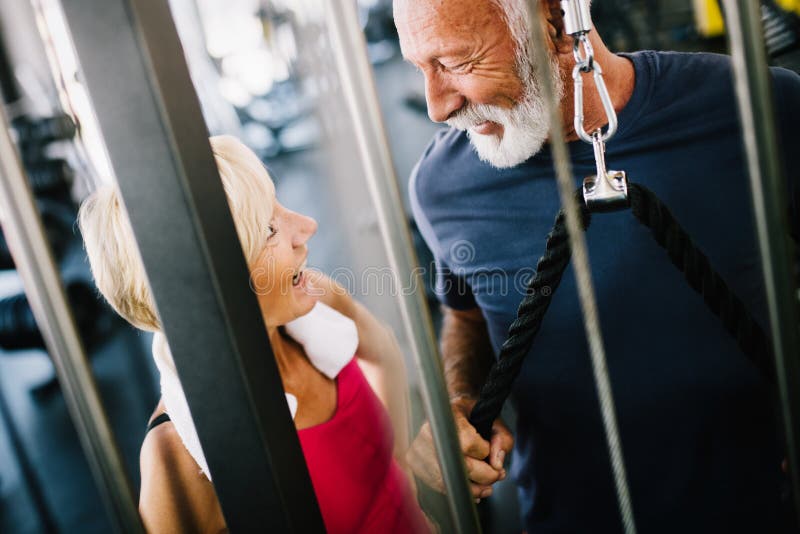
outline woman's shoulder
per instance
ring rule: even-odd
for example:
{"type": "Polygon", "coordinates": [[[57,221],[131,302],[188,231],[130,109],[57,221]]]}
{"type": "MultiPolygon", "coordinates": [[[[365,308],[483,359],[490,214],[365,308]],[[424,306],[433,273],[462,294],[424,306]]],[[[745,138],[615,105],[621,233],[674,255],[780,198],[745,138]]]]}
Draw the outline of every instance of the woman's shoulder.
{"type": "Polygon", "coordinates": [[[141,447],[140,460],[142,471],[171,466],[171,468],[178,467],[195,469],[202,475],[198,466],[184,445],[177,431],[171,421],[167,421],[149,428],[141,447]]]}
{"type": "Polygon", "coordinates": [[[182,531],[205,532],[219,532],[225,529],[224,519],[212,484],[205,476],[184,445],[173,424],[168,421],[151,428],[145,437],[140,453],[141,486],[139,510],[148,532],[173,532],[182,531]]]}
{"type": "Polygon", "coordinates": [[[185,446],[179,434],[166,411],[164,401],[161,400],[152,414],[148,423],[147,431],[140,452],[140,466],[143,482],[143,489],[146,480],[159,480],[166,474],[178,481],[185,481],[192,484],[195,480],[209,482],[185,446]]]}

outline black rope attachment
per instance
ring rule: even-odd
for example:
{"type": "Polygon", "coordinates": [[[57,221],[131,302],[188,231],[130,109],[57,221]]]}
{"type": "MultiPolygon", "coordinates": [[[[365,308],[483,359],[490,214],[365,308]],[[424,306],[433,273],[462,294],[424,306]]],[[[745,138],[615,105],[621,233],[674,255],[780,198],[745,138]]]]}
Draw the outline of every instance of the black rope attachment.
{"type": "MultiPolygon", "coordinates": [[[[769,339],[760,326],[751,316],[740,299],[733,293],[723,279],[712,267],[707,257],[696,247],[687,233],[677,222],[666,206],[649,190],[642,185],[631,183],[629,187],[630,206],[633,214],[643,225],[649,228],[656,242],[666,250],[672,262],[684,275],[690,286],[702,296],[708,308],[720,318],[726,330],[733,336],[744,353],[772,384],[776,380],[769,339]]],[[[469,420],[484,439],[490,439],[493,421],[498,417],[537,335],[547,310],[570,260],[571,251],[562,208],[558,214],[553,227],[547,238],[544,254],[537,264],[536,273],[530,282],[497,360],[493,365],[481,390],[479,399],[472,411],[469,420]]],[[[578,189],[575,194],[580,211],[582,226],[585,231],[591,221],[590,214],[583,200],[582,190],[578,189]]]]}
{"type": "MultiPolygon", "coordinates": [[[[547,237],[544,254],[538,261],[535,274],[527,286],[525,295],[517,311],[517,317],[509,328],[508,337],[502,346],[498,359],[492,366],[481,390],[479,399],[470,415],[470,422],[484,439],[490,439],[492,423],[499,415],[505,401],[510,394],[513,384],[521,369],[523,361],[540,329],[544,317],[571,257],[571,249],[565,223],[565,214],[563,208],[557,214],[553,228],[547,237]]],[[[590,221],[590,214],[584,203],[581,188],[574,194],[580,208],[582,226],[586,230],[590,221]]]]}

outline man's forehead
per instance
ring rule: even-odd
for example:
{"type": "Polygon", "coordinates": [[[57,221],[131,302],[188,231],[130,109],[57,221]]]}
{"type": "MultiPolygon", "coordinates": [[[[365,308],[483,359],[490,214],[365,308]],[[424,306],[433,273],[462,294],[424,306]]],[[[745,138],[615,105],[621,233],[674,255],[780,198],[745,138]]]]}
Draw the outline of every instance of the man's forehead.
{"type": "Polygon", "coordinates": [[[394,5],[395,20],[404,52],[410,52],[409,48],[416,48],[422,41],[426,50],[435,50],[437,54],[455,54],[470,41],[488,24],[502,22],[497,6],[490,0],[395,0],[394,5]]]}
{"type": "Polygon", "coordinates": [[[490,23],[498,20],[500,12],[498,5],[491,0],[394,0],[394,13],[395,19],[399,24],[410,23],[416,23],[427,21],[463,29],[474,28],[483,24],[490,23]]]}

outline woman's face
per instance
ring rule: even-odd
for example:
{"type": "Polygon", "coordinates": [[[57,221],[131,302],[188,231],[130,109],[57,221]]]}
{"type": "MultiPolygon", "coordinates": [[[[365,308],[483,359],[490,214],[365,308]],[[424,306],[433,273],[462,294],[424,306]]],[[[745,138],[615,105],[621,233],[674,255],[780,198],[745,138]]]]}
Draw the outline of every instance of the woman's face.
{"type": "Polygon", "coordinates": [[[271,204],[272,217],[268,230],[268,236],[264,249],[251,270],[251,280],[252,286],[258,296],[260,306],[267,326],[281,326],[309,312],[320,297],[311,282],[311,276],[305,271],[308,249],[306,243],[316,231],[318,225],[314,219],[292,211],[282,206],[275,197],[273,188],[272,198],[266,200],[271,204]]]}

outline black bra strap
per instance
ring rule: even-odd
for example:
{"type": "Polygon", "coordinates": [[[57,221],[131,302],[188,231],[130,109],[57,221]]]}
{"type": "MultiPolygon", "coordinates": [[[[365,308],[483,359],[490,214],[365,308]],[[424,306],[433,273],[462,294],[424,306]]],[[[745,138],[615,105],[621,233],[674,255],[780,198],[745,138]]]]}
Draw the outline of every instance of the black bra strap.
{"type": "Polygon", "coordinates": [[[154,419],[149,423],[147,428],[147,432],[150,432],[154,428],[162,424],[171,420],[168,414],[166,412],[161,414],[154,419]]]}

